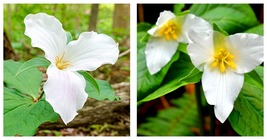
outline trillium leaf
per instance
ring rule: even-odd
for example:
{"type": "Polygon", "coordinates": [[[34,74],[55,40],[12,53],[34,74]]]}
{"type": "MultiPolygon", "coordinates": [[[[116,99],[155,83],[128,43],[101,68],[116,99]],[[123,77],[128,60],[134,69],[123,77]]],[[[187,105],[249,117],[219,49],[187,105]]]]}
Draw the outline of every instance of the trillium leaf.
{"type": "Polygon", "coordinates": [[[67,39],[67,43],[68,43],[73,40],[71,33],[67,31],[65,31],[66,33],[67,39]]]}
{"type": "Polygon", "coordinates": [[[234,130],[239,134],[243,136],[263,136],[263,83],[263,67],[259,66],[253,71],[247,74],[245,74],[245,81],[242,89],[236,101],[235,100],[234,108],[229,117],[229,120],[234,130]]]}
{"type": "Polygon", "coordinates": [[[153,92],[138,102],[138,104],[152,100],[158,98],[175,90],[178,89],[178,88],[191,83],[194,83],[199,82],[202,74],[198,69],[194,67],[190,60],[189,56],[183,53],[180,53],[180,55],[179,60],[173,63],[168,72],[164,80],[158,89],[157,89],[153,92]]]}
{"type": "Polygon", "coordinates": [[[255,26],[245,31],[245,33],[252,33],[257,34],[263,36],[264,29],[263,31],[264,27],[264,25],[262,24],[259,25],[255,26]]]}
{"type": "Polygon", "coordinates": [[[33,135],[36,133],[38,126],[47,121],[54,122],[58,119],[58,114],[56,114],[50,104],[43,99],[39,100],[38,102],[34,102],[30,97],[24,96],[20,93],[16,93],[10,89],[9,89],[5,87],[4,90],[4,135],[7,136],[12,136],[19,135],[28,136],[33,135]]]}
{"type": "Polygon", "coordinates": [[[16,89],[17,90],[21,93],[26,94],[30,96],[34,99],[38,96],[39,88],[40,90],[40,85],[42,81],[42,73],[37,70],[37,68],[30,68],[22,72],[21,71],[19,75],[15,76],[16,75],[18,70],[22,67],[23,63],[19,62],[16,62],[12,60],[6,60],[8,61],[4,61],[4,83],[7,87],[16,89]]]}
{"type": "Polygon", "coordinates": [[[115,95],[115,93],[113,89],[110,84],[106,81],[102,80],[96,80],[97,84],[99,85],[100,93],[100,95],[97,91],[87,80],[86,83],[86,87],[85,91],[88,93],[89,98],[93,98],[97,100],[103,100],[107,99],[111,101],[118,100],[119,100],[119,97],[115,95]]]}
{"type": "Polygon", "coordinates": [[[19,68],[22,66],[22,62],[15,62],[11,60],[7,60],[9,61],[4,61],[4,86],[5,84],[4,91],[4,136],[25,135],[34,135],[36,132],[39,125],[47,121],[53,122],[57,120],[58,114],[54,112],[50,104],[42,98],[36,101],[33,100],[40,96],[39,90],[42,80],[42,73],[35,68],[30,68],[22,72],[16,77],[14,76],[19,68]]]}
{"type": "Polygon", "coordinates": [[[213,30],[217,31],[225,35],[225,36],[229,36],[229,34],[225,31],[220,28],[216,23],[213,23],[213,30]]]}
{"type": "Polygon", "coordinates": [[[142,23],[138,23],[137,26],[137,32],[147,32],[152,26],[152,25],[146,22],[140,22],[142,23]]]}
{"type": "MultiPolygon", "coordinates": [[[[137,39],[138,43],[137,62],[137,87],[138,95],[137,100],[139,101],[141,100],[160,86],[160,85],[168,71],[172,63],[178,60],[179,56],[179,51],[176,52],[168,64],[163,67],[159,72],[153,75],[150,74],[148,70],[146,65],[145,52],[145,48],[146,44],[141,42],[139,42],[140,38],[137,39]]],[[[144,34],[144,32],[140,32],[139,34],[138,32],[138,37],[142,37],[142,34],[144,34]]]]}
{"type": "Polygon", "coordinates": [[[15,75],[15,77],[17,76],[24,71],[31,68],[40,66],[47,67],[50,65],[50,62],[46,59],[42,57],[37,57],[32,59],[31,59],[27,61],[20,67],[15,75]]]}
{"type": "Polygon", "coordinates": [[[140,124],[137,131],[138,135],[151,136],[191,136],[195,135],[193,131],[192,130],[193,128],[197,128],[199,127],[199,123],[197,111],[197,107],[196,100],[194,95],[185,93],[181,98],[173,100],[171,100],[172,105],[174,106],[160,111],[159,111],[156,117],[151,117],[147,119],[147,122],[140,124]]]}
{"type": "Polygon", "coordinates": [[[253,11],[249,5],[247,4],[195,4],[190,7],[190,12],[194,14],[203,18],[212,24],[215,23],[224,30],[230,34],[231,34],[244,31],[259,24],[257,19],[253,11]]]}
{"type": "Polygon", "coordinates": [[[79,71],[80,74],[83,75],[87,82],[87,84],[88,84],[92,85],[90,87],[94,88],[95,91],[99,94],[100,94],[100,91],[99,86],[97,82],[93,77],[92,75],[87,72],[83,71],[79,71]]]}
{"type": "Polygon", "coordinates": [[[182,10],[184,8],[185,4],[175,4],[173,8],[173,12],[175,15],[179,14],[182,10]]]}

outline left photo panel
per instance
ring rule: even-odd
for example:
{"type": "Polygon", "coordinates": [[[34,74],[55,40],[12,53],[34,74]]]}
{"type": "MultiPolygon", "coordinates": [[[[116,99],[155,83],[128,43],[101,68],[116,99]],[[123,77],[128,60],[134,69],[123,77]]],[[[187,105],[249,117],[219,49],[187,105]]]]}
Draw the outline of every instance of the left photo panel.
{"type": "Polygon", "coordinates": [[[4,71],[3,75],[4,95],[3,97],[4,101],[3,126],[4,136],[130,136],[130,19],[130,4],[3,4],[4,42],[4,71]]]}

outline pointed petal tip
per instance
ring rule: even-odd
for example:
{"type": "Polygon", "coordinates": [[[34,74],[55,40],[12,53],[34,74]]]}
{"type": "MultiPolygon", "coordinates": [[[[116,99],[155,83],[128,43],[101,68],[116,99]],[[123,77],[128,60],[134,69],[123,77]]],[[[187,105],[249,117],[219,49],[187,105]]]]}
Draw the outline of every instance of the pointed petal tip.
{"type": "Polygon", "coordinates": [[[86,82],[83,76],[82,76],[76,72],[64,71],[59,70],[55,67],[51,64],[47,70],[48,78],[45,84],[44,83],[45,100],[50,103],[54,110],[56,112],[59,114],[65,124],[66,124],[73,120],[77,114],[77,111],[82,108],[87,100],[88,96],[88,95],[85,91],[86,82]]]}

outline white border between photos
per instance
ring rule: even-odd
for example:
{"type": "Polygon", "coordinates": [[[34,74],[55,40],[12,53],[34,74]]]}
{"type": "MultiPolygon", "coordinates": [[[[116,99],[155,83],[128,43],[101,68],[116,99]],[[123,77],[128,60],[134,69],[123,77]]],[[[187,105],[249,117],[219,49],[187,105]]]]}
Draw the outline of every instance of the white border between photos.
{"type": "MultiPolygon", "coordinates": [[[[3,137],[3,115],[0,114],[1,118],[0,125],[1,123],[0,134],[0,139],[23,139],[30,140],[38,138],[39,139],[77,139],[81,140],[86,139],[101,140],[105,139],[112,140],[122,139],[123,140],[127,139],[134,140],[162,140],[162,139],[166,140],[189,139],[187,140],[196,139],[229,139],[264,139],[267,133],[264,132],[264,137],[183,137],[185,136],[179,137],[180,136],[174,137],[137,137],[137,109],[136,105],[137,97],[137,88],[136,90],[137,84],[137,57],[136,53],[137,49],[136,44],[137,18],[137,4],[140,3],[154,4],[155,3],[264,3],[264,23],[266,23],[266,6],[264,0],[239,0],[235,1],[231,0],[216,0],[218,1],[212,0],[97,0],[97,3],[118,3],[130,4],[130,54],[131,52],[130,59],[130,136],[110,137],[3,137]]],[[[96,3],[95,1],[91,0],[42,0],[3,0],[0,7],[1,11],[1,20],[0,22],[2,26],[0,30],[3,34],[3,9],[3,4],[12,3],[14,4],[19,3],[29,3],[27,4],[36,3],[74,3],[85,4],[96,3]]],[[[1,65],[0,69],[1,71],[0,77],[3,81],[3,59],[0,61],[1,65]]],[[[266,117],[264,117],[264,131],[267,130],[265,126],[267,126],[266,117]]],[[[2,103],[0,108],[1,114],[3,114],[3,103],[2,103]]],[[[3,49],[1,49],[1,58],[3,58],[3,49]]],[[[266,87],[266,78],[264,78],[264,87],[266,87]]],[[[0,96],[0,100],[3,101],[3,95],[0,96]]],[[[3,41],[3,35],[2,33],[0,36],[3,41]]],[[[264,54],[266,54],[267,49],[264,49],[264,54]]],[[[266,72],[264,72],[264,77],[267,77],[266,72]]],[[[266,108],[267,106],[264,102],[264,108],[266,108]]],[[[264,27],[264,34],[267,33],[264,27]]],[[[3,91],[3,86],[1,86],[1,91],[3,91]]],[[[266,42],[266,36],[263,41],[266,42]]],[[[264,95],[264,101],[267,100],[264,95]]],[[[266,116],[265,110],[263,115],[266,116]]],[[[263,59],[266,60],[266,57],[263,59]]]]}

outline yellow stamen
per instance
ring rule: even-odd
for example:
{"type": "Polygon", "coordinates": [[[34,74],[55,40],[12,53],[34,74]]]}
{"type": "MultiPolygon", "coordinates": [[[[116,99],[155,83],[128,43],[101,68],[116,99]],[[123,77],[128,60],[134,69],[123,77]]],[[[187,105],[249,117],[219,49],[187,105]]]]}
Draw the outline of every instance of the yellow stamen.
{"type": "Polygon", "coordinates": [[[65,51],[61,57],[56,56],[56,65],[58,68],[58,69],[62,70],[67,68],[69,65],[70,67],[70,65],[69,61],[65,61],[63,60],[65,53],[65,51]]]}
{"type": "Polygon", "coordinates": [[[219,53],[215,55],[214,56],[215,59],[213,63],[212,64],[213,67],[215,67],[219,66],[219,70],[220,68],[221,72],[225,72],[225,71],[227,67],[228,66],[234,69],[236,68],[236,66],[234,62],[231,60],[235,57],[232,55],[224,49],[220,49],[219,53]]]}
{"type": "Polygon", "coordinates": [[[170,20],[162,26],[157,32],[157,33],[159,36],[163,36],[167,39],[165,40],[169,40],[173,39],[176,40],[179,36],[181,31],[179,30],[181,30],[178,24],[173,21],[175,20],[170,20]]]}

